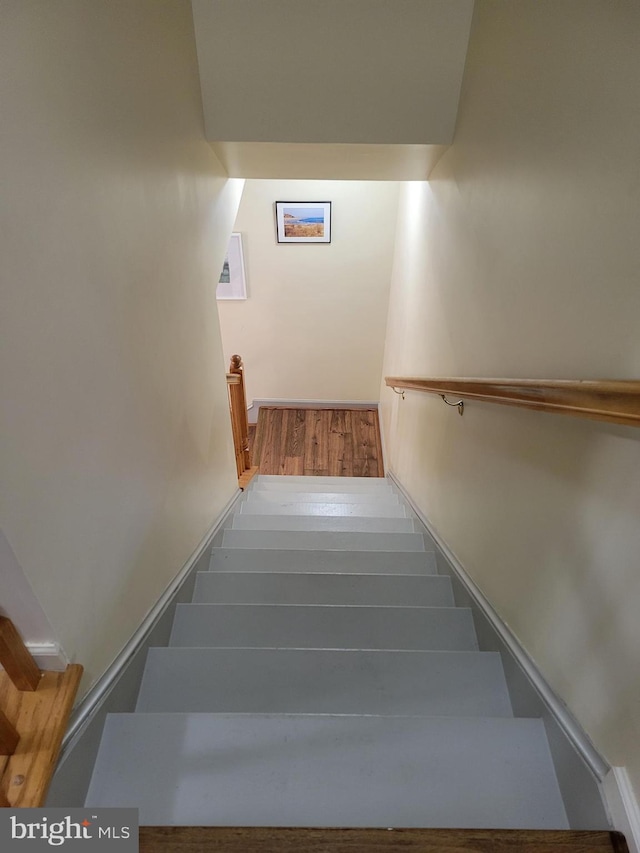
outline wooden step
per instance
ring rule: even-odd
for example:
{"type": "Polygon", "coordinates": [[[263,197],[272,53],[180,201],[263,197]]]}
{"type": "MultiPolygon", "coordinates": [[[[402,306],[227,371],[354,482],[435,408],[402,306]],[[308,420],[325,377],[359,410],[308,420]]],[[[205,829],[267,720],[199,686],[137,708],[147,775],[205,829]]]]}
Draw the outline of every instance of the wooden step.
{"type": "Polygon", "coordinates": [[[416,829],[365,829],[242,827],[215,827],[141,826],[139,838],[139,853],[203,853],[210,850],[219,853],[628,853],[626,842],[620,833],[604,831],[587,831],[416,829]]]}

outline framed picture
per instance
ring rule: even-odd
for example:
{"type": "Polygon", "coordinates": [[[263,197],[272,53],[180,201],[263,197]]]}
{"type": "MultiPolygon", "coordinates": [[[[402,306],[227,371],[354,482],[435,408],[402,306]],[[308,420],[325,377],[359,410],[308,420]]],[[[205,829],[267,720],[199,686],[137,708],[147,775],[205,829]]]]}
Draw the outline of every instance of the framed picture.
{"type": "Polygon", "coordinates": [[[331,202],[301,202],[275,201],[276,211],[277,243],[331,243],[331,202]]]}
{"type": "Polygon", "coordinates": [[[216,290],[216,299],[221,300],[247,300],[245,274],[242,244],[242,234],[234,231],[231,236],[227,252],[216,290]]]}

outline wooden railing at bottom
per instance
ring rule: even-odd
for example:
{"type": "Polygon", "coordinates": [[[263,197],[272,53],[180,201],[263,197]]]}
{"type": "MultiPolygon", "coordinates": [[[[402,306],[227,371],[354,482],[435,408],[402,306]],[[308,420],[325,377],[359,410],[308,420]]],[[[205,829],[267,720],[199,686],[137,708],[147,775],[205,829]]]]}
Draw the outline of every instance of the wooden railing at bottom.
{"type": "Polygon", "coordinates": [[[252,468],[251,464],[249,446],[248,420],[244,376],[244,369],[241,357],[233,354],[227,376],[227,382],[237,473],[240,487],[243,488],[257,471],[257,468],[252,468]]]}
{"type": "Polygon", "coordinates": [[[0,663],[5,668],[0,673],[0,807],[41,807],[44,803],[83,670],[80,665],[69,665],[64,672],[40,672],[10,619],[0,616],[0,663]]]}
{"type": "Polygon", "coordinates": [[[164,827],[142,826],[140,830],[139,853],[203,853],[214,850],[220,853],[324,853],[438,853],[541,853],[629,853],[623,836],[617,832],[598,831],[453,830],[445,829],[346,829],[235,827],[164,827]]]}

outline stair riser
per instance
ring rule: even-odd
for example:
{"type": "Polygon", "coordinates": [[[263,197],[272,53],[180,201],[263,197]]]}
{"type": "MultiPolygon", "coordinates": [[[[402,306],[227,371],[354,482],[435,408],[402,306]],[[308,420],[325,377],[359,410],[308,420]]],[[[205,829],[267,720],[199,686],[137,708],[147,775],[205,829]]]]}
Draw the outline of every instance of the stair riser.
{"type": "Polygon", "coordinates": [[[264,551],[256,549],[228,548],[214,548],[208,570],[213,571],[242,572],[312,572],[333,573],[337,572],[375,574],[393,574],[435,575],[437,570],[434,552],[417,552],[389,553],[378,551],[355,550],[345,551],[298,550],[294,549],[280,550],[275,548],[264,551]]]}
{"type": "Polygon", "coordinates": [[[382,506],[398,506],[402,504],[397,495],[391,492],[386,492],[370,494],[362,492],[347,493],[331,492],[315,492],[290,490],[285,493],[281,491],[272,492],[264,489],[256,491],[249,490],[245,492],[245,496],[242,500],[246,503],[287,503],[291,502],[341,504],[345,503],[368,504],[378,504],[382,506]]]}
{"type": "Polygon", "coordinates": [[[287,482],[283,480],[266,484],[260,481],[251,486],[253,495],[265,491],[274,493],[279,492],[293,492],[303,490],[309,492],[335,492],[345,494],[355,494],[359,493],[372,494],[393,494],[392,488],[387,481],[371,479],[361,483],[355,483],[344,485],[336,483],[318,482],[310,482],[311,478],[303,484],[299,482],[287,482]]]}
{"type": "Polygon", "coordinates": [[[408,518],[354,517],[326,517],[283,515],[262,515],[240,514],[234,517],[231,528],[237,530],[301,531],[376,533],[410,533],[415,532],[413,520],[408,518]]]}
{"type": "Polygon", "coordinates": [[[399,552],[418,552],[425,551],[425,537],[418,533],[333,532],[327,531],[258,531],[228,529],[224,530],[222,546],[226,548],[236,548],[314,550],[353,550],[399,552]]]}
{"type": "Polygon", "coordinates": [[[244,826],[485,827],[563,829],[567,824],[550,758],[542,720],[480,718],[418,718],[177,714],[123,714],[108,716],[98,759],[99,773],[94,774],[87,799],[88,807],[139,806],[141,824],[157,825],[178,824],[244,826]]]}
{"type": "Polygon", "coordinates": [[[458,650],[469,651],[478,648],[470,609],[462,608],[406,608],[244,605],[177,604],[170,646],[264,647],[281,648],[458,650]]]}
{"type": "Polygon", "coordinates": [[[385,505],[378,503],[363,504],[349,503],[295,502],[280,503],[263,502],[255,500],[243,502],[240,507],[241,515],[280,515],[334,517],[367,517],[406,518],[406,509],[398,504],[385,505]]]}
{"type": "Polygon", "coordinates": [[[267,573],[202,572],[197,574],[193,603],[319,604],[336,605],[421,606],[454,606],[450,578],[431,576],[373,575],[312,573],[267,573]]]}
{"type": "Polygon", "coordinates": [[[384,652],[247,649],[158,648],[150,650],[136,710],[144,712],[182,712],[288,713],[459,716],[513,716],[499,655],[495,653],[463,652],[384,652]]]}

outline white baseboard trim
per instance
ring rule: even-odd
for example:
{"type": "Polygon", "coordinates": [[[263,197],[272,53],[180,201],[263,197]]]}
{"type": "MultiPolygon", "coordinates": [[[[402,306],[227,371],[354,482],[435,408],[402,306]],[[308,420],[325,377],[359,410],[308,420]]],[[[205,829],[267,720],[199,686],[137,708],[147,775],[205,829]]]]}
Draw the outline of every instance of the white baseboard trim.
{"type": "Polygon", "coordinates": [[[625,836],[630,853],[640,853],[640,809],[625,767],[612,767],[610,773],[605,777],[602,788],[613,826],[625,836]]]}
{"type": "Polygon", "coordinates": [[[258,419],[259,411],[261,407],[273,407],[305,409],[378,409],[378,401],[313,400],[269,399],[254,399],[252,403],[248,408],[248,418],[250,424],[256,424],[258,419]]]}
{"type": "Polygon", "coordinates": [[[74,710],[61,747],[61,760],[67,751],[71,749],[95,715],[113,687],[121,676],[132,659],[144,644],[156,624],[178,591],[180,587],[222,527],[226,518],[236,502],[243,493],[239,488],[227,503],[185,564],[167,587],[155,604],[149,611],[140,625],[113,662],[83,698],[74,710]]]}
{"type": "Polygon", "coordinates": [[[520,666],[570,742],[601,784],[612,768],[595,748],[585,732],[572,715],[565,704],[550,686],[534,662],[510,628],[506,625],[482,591],[466,571],[452,550],[430,521],[416,506],[414,501],[392,471],[387,471],[389,476],[434,540],[469,594],[520,666]]]}
{"type": "Polygon", "coordinates": [[[65,671],[70,662],[61,646],[57,643],[50,643],[38,644],[27,642],[26,646],[40,670],[61,672],[65,671]]]}
{"type": "MultiPolygon", "coordinates": [[[[62,647],[58,643],[52,642],[38,644],[26,641],[25,646],[31,655],[39,669],[43,671],[48,671],[61,672],[65,671],[70,662],[62,647]]],[[[0,670],[4,669],[0,665],[0,670]]]]}

